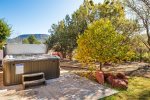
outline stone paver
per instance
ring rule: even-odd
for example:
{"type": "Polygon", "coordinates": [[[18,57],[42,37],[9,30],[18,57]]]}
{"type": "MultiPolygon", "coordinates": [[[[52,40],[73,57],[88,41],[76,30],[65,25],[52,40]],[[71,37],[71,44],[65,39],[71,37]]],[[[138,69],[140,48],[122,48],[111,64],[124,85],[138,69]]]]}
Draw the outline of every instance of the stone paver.
{"type": "MultiPolygon", "coordinates": [[[[45,86],[41,86],[33,87],[29,89],[29,88],[25,90],[15,91],[17,90],[9,90],[3,87],[3,89],[0,89],[0,100],[10,99],[13,100],[29,100],[27,99],[35,100],[39,99],[40,100],[96,100],[100,98],[107,96],[111,95],[118,92],[116,91],[111,89],[103,86],[95,82],[91,81],[87,79],[71,73],[63,73],[59,78],[55,79],[47,80],[47,85],[45,86]]],[[[22,85],[17,85],[16,88],[20,88],[21,86],[22,85]]]]}

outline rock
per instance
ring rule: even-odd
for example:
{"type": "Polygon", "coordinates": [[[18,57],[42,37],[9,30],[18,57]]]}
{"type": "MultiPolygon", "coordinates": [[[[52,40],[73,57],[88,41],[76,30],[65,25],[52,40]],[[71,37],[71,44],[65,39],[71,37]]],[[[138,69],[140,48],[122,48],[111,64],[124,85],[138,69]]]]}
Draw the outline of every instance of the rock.
{"type": "Polygon", "coordinates": [[[104,79],[106,82],[108,77],[114,75],[111,73],[104,73],[104,79]]]}
{"type": "Polygon", "coordinates": [[[116,76],[111,73],[105,73],[104,75],[106,82],[110,84],[111,86],[116,88],[127,89],[128,87],[128,82],[127,78],[124,74],[120,73],[119,72],[116,76]]]}
{"type": "Polygon", "coordinates": [[[123,79],[123,80],[128,86],[128,79],[123,79]]]}
{"type": "Polygon", "coordinates": [[[104,84],[104,73],[101,71],[96,71],[96,75],[95,75],[97,80],[100,84],[104,84]]]}
{"type": "Polygon", "coordinates": [[[107,79],[107,82],[110,84],[112,84],[113,79],[115,79],[115,76],[113,75],[109,75],[107,79]]]}
{"type": "Polygon", "coordinates": [[[124,89],[127,89],[128,87],[125,81],[121,79],[113,79],[112,83],[112,87],[124,89]]]}
{"type": "Polygon", "coordinates": [[[128,78],[124,75],[126,74],[121,73],[117,73],[116,77],[120,79],[126,79],[128,78]]]}

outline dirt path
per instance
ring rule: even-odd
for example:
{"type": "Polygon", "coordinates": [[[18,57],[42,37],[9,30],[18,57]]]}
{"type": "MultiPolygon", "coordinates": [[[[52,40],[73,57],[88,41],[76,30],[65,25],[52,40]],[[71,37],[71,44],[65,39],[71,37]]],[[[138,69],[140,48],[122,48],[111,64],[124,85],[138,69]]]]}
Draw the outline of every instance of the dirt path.
{"type": "MultiPolygon", "coordinates": [[[[139,76],[147,77],[150,78],[150,64],[141,62],[131,62],[133,63],[128,63],[120,64],[113,66],[105,66],[101,69],[105,72],[120,73],[118,72],[124,73],[128,75],[139,76]]],[[[65,62],[61,62],[61,64],[60,64],[62,69],[64,69],[70,72],[83,72],[88,71],[88,68],[86,67],[82,67],[82,64],[78,63],[79,62],[67,61],[63,61],[65,62]]]]}

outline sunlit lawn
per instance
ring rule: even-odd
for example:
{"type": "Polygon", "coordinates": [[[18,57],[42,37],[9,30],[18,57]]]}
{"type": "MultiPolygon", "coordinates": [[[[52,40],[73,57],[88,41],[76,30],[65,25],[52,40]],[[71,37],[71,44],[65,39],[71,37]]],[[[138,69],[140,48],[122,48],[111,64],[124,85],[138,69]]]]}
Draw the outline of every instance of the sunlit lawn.
{"type": "MultiPolygon", "coordinates": [[[[138,77],[129,77],[128,80],[128,89],[126,90],[120,90],[116,89],[119,91],[118,93],[108,97],[107,97],[99,100],[150,100],[150,78],[138,77]]],[[[83,77],[87,77],[89,79],[93,81],[97,81],[96,80],[93,72],[92,76],[89,72],[85,73],[87,72],[83,73],[75,73],[83,77]]],[[[110,87],[110,85],[106,84],[105,85],[110,87]]]]}
{"type": "Polygon", "coordinates": [[[141,77],[133,77],[129,79],[129,83],[128,88],[127,90],[120,90],[119,93],[116,94],[109,97],[107,97],[99,100],[150,100],[150,79],[141,77]]]}

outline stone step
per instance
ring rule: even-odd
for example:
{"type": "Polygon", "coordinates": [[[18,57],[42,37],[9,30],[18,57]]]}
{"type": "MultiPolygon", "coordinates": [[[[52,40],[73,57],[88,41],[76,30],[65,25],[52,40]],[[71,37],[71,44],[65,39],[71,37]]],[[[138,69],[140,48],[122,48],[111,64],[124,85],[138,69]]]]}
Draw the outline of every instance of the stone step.
{"type": "Polygon", "coordinates": [[[24,90],[27,86],[32,86],[41,84],[45,84],[46,83],[45,80],[45,76],[43,72],[39,73],[26,74],[22,75],[22,82],[24,90]]]}
{"type": "Polygon", "coordinates": [[[22,77],[32,77],[41,75],[45,75],[43,74],[45,73],[42,72],[38,73],[26,74],[22,75],[22,77]]]}
{"type": "Polygon", "coordinates": [[[30,81],[27,81],[23,82],[23,86],[24,85],[36,84],[40,83],[45,82],[45,78],[42,79],[30,81]]]}

